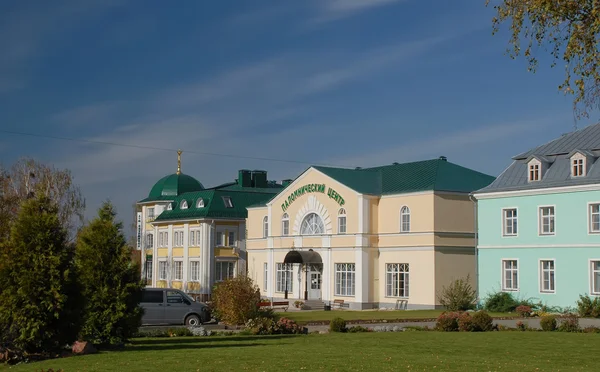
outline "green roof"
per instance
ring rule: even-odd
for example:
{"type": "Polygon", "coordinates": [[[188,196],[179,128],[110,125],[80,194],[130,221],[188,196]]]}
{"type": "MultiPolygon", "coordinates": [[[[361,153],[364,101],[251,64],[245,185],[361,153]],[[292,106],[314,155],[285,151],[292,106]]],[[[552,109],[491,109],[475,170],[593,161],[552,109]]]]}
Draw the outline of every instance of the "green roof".
{"type": "Polygon", "coordinates": [[[444,157],[436,159],[390,165],[360,169],[349,169],[315,166],[314,168],[339,182],[360,193],[375,195],[382,195],[424,191],[440,191],[468,193],[490,184],[495,178],[486,174],[469,169],[447,161],[444,157]]]}
{"type": "Polygon", "coordinates": [[[203,185],[193,177],[183,174],[172,174],[164,177],[155,183],[150,192],[147,198],[140,201],[141,202],[158,201],[171,200],[175,197],[184,193],[199,191],[204,189],[203,185]]]}

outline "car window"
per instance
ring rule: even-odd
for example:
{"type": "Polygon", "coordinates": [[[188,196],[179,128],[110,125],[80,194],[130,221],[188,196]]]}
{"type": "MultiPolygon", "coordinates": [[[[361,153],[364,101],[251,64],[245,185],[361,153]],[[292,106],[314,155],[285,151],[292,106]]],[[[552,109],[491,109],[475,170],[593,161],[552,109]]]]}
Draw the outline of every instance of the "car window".
{"type": "Polygon", "coordinates": [[[142,293],[142,298],[141,302],[144,303],[163,303],[163,291],[143,290],[142,293]]]}
{"type": "Polygon", "coordinates": [[[184,303],[183,298],[179,292],[171,291],[167,291],[167,303],[172,303],[170,304],[177,303],[184,303]]]}

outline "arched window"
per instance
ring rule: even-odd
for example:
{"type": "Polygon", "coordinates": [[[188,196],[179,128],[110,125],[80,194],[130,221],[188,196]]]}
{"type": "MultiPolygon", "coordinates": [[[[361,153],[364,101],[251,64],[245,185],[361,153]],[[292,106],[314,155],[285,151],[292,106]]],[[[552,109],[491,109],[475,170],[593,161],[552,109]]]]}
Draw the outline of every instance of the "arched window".
{"type": "Polygon", "coordinates": [[[265,216],[263,219],[263,238],[269,237],[268,236],[268,216],[265,216]]]}
{"type": "Polygon", "coordinates": [[[341,208],[338,213],[338,234],[345,234],[347,225],[346,222],[346,212],[344,208],[341,208]]]}
{"type": "Polygon", "coordinates": [[[302,222],[300,231],[302,235],[313,235],[324,234],[325,230],[323,221],[320,216],[315,213],[311,213],[306,216],[302,222]]]}
{"type": "Polygon", "coordinates": [[[180,209],[186,209],[188,208],[188,204],[186,200],[183,200],[182,202],[181,200],[180,209]]]}
{"type": "Polygon", "coordinates": [[[204,206],[204,200],[201,198],[200,197],[197,201],[197,203],[196,207],[199,208],[203,208],[204,206]]]}
{"type": "Polygon", "coordinates": [[[403,232],[409,232],[410,230],[410,210],[407,206],[403,206],[401,209],[401,222],[400,231],[403,232]]]}
{"type": "Polygon", "coordinates": [[[153,248],[153,235],[152,233],[148,233],[146,236],[146,248],[153,248]]]}
{"type": "Polygon", "coordinates": [[[285,236],[289,235],[289,215],[286,213],[284,213],[282,217],[282,235],[285,236]]]}

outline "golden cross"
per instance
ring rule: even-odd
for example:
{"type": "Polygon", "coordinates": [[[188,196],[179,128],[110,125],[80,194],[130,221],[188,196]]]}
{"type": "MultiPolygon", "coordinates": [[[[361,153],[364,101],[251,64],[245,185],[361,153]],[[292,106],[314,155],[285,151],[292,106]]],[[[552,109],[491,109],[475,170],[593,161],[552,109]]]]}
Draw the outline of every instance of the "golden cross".
{"type": "Polygon", "coordinates": [[[178,175],[181,174],[181,157],[182,151],[180,150],[177,151],[178,157],[178,162],[177,173],[178,175]]]}

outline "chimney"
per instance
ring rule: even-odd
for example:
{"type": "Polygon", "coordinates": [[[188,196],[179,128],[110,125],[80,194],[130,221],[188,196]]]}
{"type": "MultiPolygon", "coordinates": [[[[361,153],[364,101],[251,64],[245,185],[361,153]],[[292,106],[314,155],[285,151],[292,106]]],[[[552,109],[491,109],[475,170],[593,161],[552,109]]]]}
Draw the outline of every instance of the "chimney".
{"type": "Polygon", "coordinates": [[[292,179],[286,179],[282,180],[282,183],[281,183],[283,187],[286,187],[290,185],[293,181],[292,179]]]}
{"type": "Polygon", "coordinates": [[[441,156],[440,155],[439,160],[446,161],[447,161],[447,157],[445,156],[441,156]]]}
{"type": "Polygon", "coordinates": [[[238,181],[237,179],[238,185],[239,185],[243,187],[252,187],[252,175],[250,170],[249,170],[241,169],[243,170],[239,170],[238,175],[238,181]]]}
{"type": "Polygon", "coordinates": [[[253,171],[252,172],[252,186],[256,188],[267,188],[267,172],[263,170],[255,170],[253,171]]]}

